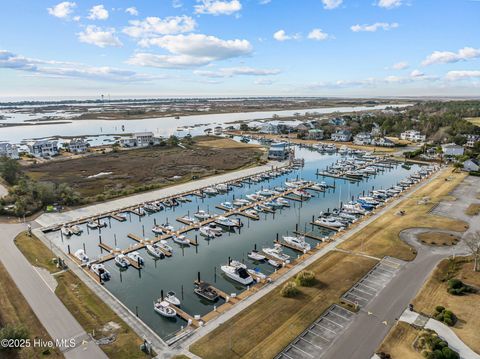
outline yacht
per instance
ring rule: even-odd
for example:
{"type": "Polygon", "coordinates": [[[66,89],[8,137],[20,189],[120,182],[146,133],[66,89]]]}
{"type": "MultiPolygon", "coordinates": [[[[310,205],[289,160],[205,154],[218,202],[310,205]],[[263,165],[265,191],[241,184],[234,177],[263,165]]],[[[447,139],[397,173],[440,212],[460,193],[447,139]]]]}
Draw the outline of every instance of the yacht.
{"type": "Polygon", "coordinates": [[[157,258],[163,259],[165,256],[163,252],[158,249],[158,248],[153,245],[149,244],[147,244],[146,247],[147,252],[151,254],[153,256],[157,258]]]}
{"type": "Polygon", "coordinates": [[[173,291],[169,291],[164,299],[164,300],[173,305],[177,306],[177,307],[181,305],[181,301],[176,297],[176,293],[173,291]]]}
{"type": "Polygon", "coordinates": [[[219,193],[218,190],[212,187],[208,187],[203,189],[203,193],[207,194],[208,195],[215,195],[219,193]]]}
{"type": "Polygon", "coordinates": [[[168,318],[175,317],[177,314],[176,310],[169,306],[171,304],[165,301],[160,301],[162,302],[158,302],[154,303],[154,310],[161,315],[168,318]]]}
{"type": "Polygon", "coordinates": [[[219,205],[221,206],[228,210],[232,210],[234,209],[234,205],[230,202],[223,202],[219,205]]]}
{"type": "Polygon", "coordinates": [[[81,263],[82,264],[87,264],[89,261],[89,257],[88,257],[83,249],[78,249],[74,254],[74,255],[81,263]]]}
{"type": "Polygon", "coordinates": [[[181,220],[190,224],[193,224],[198,222],[198,220],[196,218],[188,216],[189,215],[184,215],[186,216],[181,217],[181,220]]]}
{"type": "Polygon", "coordinates": [[[284,236],[283,239],[287,244],[289,244],[297,249],[301,251],[309,251],[312,249],[311,248],[310,244],[305,241],[304,237],[300,237],[284,236]]]}
{"type": "Polygon", "coordinates": [[[273,259],[278,260],[282,262],[286,262],[290,260],[290,256],[282,252],[282,246],[279,244],[274,244],[274,248],[262,248],[262,252],[263,252],[269,256],[275,258],[273,259]]]}
{"type": "Polygon", "coordinates": [[[219,297],[219,296],[215,289],[207,283],[203,282],[201,282],[195,284],[194,292],[201,297],[207,300],[212,302],[216,301],[219,297]]]}
{"type": "Polygon", "coordinates": [[[199,231],[202,236],[207,238],[210,239],[215,237],[216,236],[214,232],[207,226],[202,226],[199,231]]]}
{"type": "Polygon", "coordinates": [[[239,222],[228,218],[227,217],[219,216],[220,217],[216,218],[215,223],[221,226],[228,227],[228,228],[237,227],[239,226],[239,222]]]}
{"type": "Polygon", "coordinates": [[[133,261],[137,263],[138,263],[139,266],[143,266],[145,263],[144,259],[140,256],[139,252],[135,251],[133,252],[131,252],[126,255],[129,258],[133,261]]]}
{"type": "Polygon", "coordinates": [[[224,233],[223,232],[222,228],[221,228],[214,223],[212,222],[205,227],[208,227],[210,231],[214,233],[216,236],[220,236],[224,233]]]}
{"type": "Polygon", "coordinates": [[[259,216],[258,217],[258,212],[253,209],[248,209],[244,211],[247,215],[252,216],[258,218],[259,216]]]}
{"type": "Polygon", "coordinates": [[[253,250],[247,254],[247,257],[253,260],[258,261],[263,261],[267,258],[265,256],[261,254],[257,251],[255,250],[253,250]]]}
{"type": "Polygon", "coordinates": [[[205,220],[210,218],[211,216],[211,215],[203,210],[199,210],[198,212],[194,213],[194,217],[195,217],[201,220],[205,220]]]}
{"type": "Polygon", "coordinates": [[[226,276],[235,281],[243,285],[249,285],[253,283],[253,279],[244,267],[236,267],[229,265],[224,265],[220,267],[223,272],[224,272],[226,276]]]}
{"type": "Polygon", "coordinates": [[[215,189],[219,192],[228,192],[229,188],[227,184],[222,184],[224,183],[220,184],[219,184],[215,186],[215,189]]]}
{"type": "Polygon", "coordinates": [[[345,226],[344,223],[341,222],[334,218],[329,218],[331,217],[327,218],[319,218],[314,221],[315,224],[321,225],[329,227],[337,228],[341,228],[345,226]]]}
{"type": "Polygon", "coordinates": [[[127,269],[129,267],[129,263],[124,254],[119,254],[115,256],[114,260],[117,266],[118,266],[123,269],[127,269]]]}
{"type": "Polygon", "coordinates": [[[172,238],[173,241],[178,244],[183,245],[189,245],[190,243],[190,241],[183,235],[173,235],[172,238]]]}
{"type": "Polygon", "coordinates": [[[277,194],[277,192],[273,190],[269,189],[262,189],[256,193],[262,196],[272,196],[276,194],[277,194]]]}
{"type": "Polygon", "coordinates": [[[111,276],[110,272],[108,271],[102,263],[95,263],[97,264],[92,264],[91,268],[92,272],[96,274],[102,281],[106,281],[110,280],[111,276]]]}

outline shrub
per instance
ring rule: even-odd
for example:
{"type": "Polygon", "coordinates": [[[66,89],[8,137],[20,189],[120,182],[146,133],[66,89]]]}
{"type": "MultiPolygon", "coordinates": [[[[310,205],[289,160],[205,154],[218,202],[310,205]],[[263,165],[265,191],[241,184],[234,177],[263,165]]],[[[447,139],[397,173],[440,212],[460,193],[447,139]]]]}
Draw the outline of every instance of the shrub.
{"type": "Polygon", "coordinates": [[[473,292],[474,290],[473,288],[463,283],[461,280],[455,278],[453,279],[448,280],[447,285],[447,292],[453,295],[464,295],[462,294],[473,292]]]}
{"type": "Polygon", "coordinates": [[[305,270],[297,274],[296,278],[295,279],[295,283],[300,286],[302,286],[309,287],[314,285],[315,283],[315,273],[311,271],[305,270]]]}
{"type": "Polygon", "coordinates": [[[441,306],[436,306],[435,308],[436,312],[440,313],[444,311],[445,309],[445,307],[441,306]]]}
{"type": "Polygon", "coordinates": [[[457,319],[455,315],[452,311],[446,309],[442,306],[437,306],[435,309],[434,318],[439,321],[449,326],[452,326],[456,323],[457,319]]]}
{"type": "Polygon", "coordinates": [[[445,324],[449,326],[453,326],[454,324],[452,319],[448,317],[445,317],[443,321],[445,324]]]}
{"type": "Polygon", "coordinates": [[[300,291],[295,283],[296,282],[287,282],[283,287],[280,292],[283,297],[290,297],[288,298],[294,297],[299,294],[300,291]]]}
{"type": "MultiPolygon", "coordinates": [[[[28,339],[29,335],[28,330],[24,327],[20,325],[6,325],[6,326],[0,329],[0,340],[7,339],[28,339]]],[[[16,348],[12,347],[6,347],[0,346],[0,351],[13,351],[21,349],[19,348],[21,347],[16,348]]]]}

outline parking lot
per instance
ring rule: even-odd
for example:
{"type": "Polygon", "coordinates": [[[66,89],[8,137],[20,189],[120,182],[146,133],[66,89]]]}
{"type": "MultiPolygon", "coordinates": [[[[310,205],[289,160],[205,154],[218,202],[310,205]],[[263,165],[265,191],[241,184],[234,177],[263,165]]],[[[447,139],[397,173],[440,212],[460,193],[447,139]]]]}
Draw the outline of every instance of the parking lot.
{"type": "Polygon", "coordinates": [[[346,293],[342,297],[342,299],[360,307],[364,307],[385,287],[401,268],[405,262],[395,258],[389,257],[385,257],[373,268],[346,293]]]}
{"type": "Polygon", "coordinates": [[[354,313],[347,310],[337,305],[333,305],[316,321],[277,356],[276,359],[303,359],[320,358],[325,351],[331,346],[336,338],[346,329],[353,318],[354,313]]]}

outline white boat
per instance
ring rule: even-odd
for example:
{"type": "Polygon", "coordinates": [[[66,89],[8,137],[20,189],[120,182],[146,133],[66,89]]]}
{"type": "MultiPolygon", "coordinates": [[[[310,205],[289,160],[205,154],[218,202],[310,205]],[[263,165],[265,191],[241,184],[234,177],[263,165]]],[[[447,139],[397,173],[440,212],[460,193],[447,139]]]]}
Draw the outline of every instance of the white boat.
{"type": "Polygon", "coordinates": [[[246,214],[254,217],[259,217],[258,214],[258,212],[253,209],[248,209],[244,211],[246,214]]]}
{"type": "Polygon", "coordinates": [[[150,204],[144,204],[143,207],[144,210],[151,213],[159,211],[159,209],[156,205],[150,204]]]}
{"type": "Polygon", "coordinates": [[[172,238],[173,241],[178,244],[183,245],[189,245],[190,243],[188,239],[183,235],[173,235],[172,238]]]}
{"type": "Polygon", "coordinates": [[[249,201],[245,199],[238,199],[233,202],[234,207],[235,206],[240,207],[250,204],[250,201],[249,201]]]}
{"type": "Polygon", "coordinates": [[[229,265],[236,268],[242,268],[247,269],[247,266],[243,263],[239,261],[235,260],[230,260],[230,261],[229,265]]]}
{"type": "Polygon", "coordinates": [[[168,252],[173,253],[173,249],[168,243],[166,240],[161,240],[155,244],[159,249],[163,249],[163,250],[168,252]]]}
{"type": "Polygon", "coordinates": [[[198,212],[194,213],[194,216],[197,218],[201,220],[205,220],[210,218],[211,216],[210,214],[203,210],[199,210],[198,212]]]}
{"type": "Polygon", "coordinates": [[[78,249],[74,254],[75,257],[83,264],[87,264],[89,261],[89,257],[88,257],[83,249],[78,249]]]}
{"type": "Polygon", "coordinates": [[[219,192],[228,192],[229,188],[227,184],[219,184],[215,186],[215,189],[219,192]]]}
{"type": "Polygon", "coordinates": [[[135,251],[133,252],[131,252],[126,255],[129,258],[133,261],[137,263],[141,266],[144,265],[145,261],[144,260],[140,255],[139,252],[135,251]]]}
{"type": "Polygon", "coordinates": [[[283,239],[284,241],[297,249],[301,251],[309,251],[312,249],[311,248],[310,244],[306,242],[304,237],[300,237],[284,236],[283,239]]]}
{"type": "Polygon", "coordinates": [[[312,196],[312,195],[304,190],[296,190],[292,192],[293,194],[303,198],[311,198],[312,196]]]}
{"type": "Polygon", "coordinates": [[[334,218],[319,218],[314,221],[315,224],[323,225],[324,226],[336,228],[340,228],[345,226],[344,223],[343,223],[339,221],[334,218]]]}
{"type": "Polygon", "coordinates": [[[234,205],[230,202],[223,202],[219,205],[221,206],[228,210],[232,210],[234,209],[234,205]]]}
{"type": "Polygon", "coordinates": [[[119,254],[115,256],[114,260],[117,266],[118,266],[123,269],[127,269],[129,267],[129,263],[124,254],[119,254]]]}
{"type": "Polygon", "coordinates": [[[277,194],[277,192],[273,190],[269,189],[262,189],[256,193],[262,196],[272,196],[276,194],[277,194]]]}
{"type": "Polygon", "coordinates": [[[253,260],[258,261],[263,261],[267,258],[266,257],[258,252],[258,251],[253,250],[247,254],[247,257],[253,260]]]}
{"type": "Polygon", "coordinates": [[[272,259],[269,259],[267,262],[267,263],[275,268],[279,268],[283,266],[282,265],[281,262],[276,261],[272,259]]]}
{"type": "Polygon", "coordinates": [[[235,281],[241,284],[245,285],[249,285],[253,283],[253,279],[250,275],[245,268],[240,267],[236,268],[236,267],[228,265],[223,265],[222,267],[221,265],[221,269],[225,274],[226,276],[235,281]]]}
{"type": "Polygon", "coordinates": [[[99,228],[99,223],[96,221],[95,221],[92,220],[87,223],[87,227],[91,229],[95,229],[99,228]]]}
{"type": "Polygon", "coordinates": [[[203,189],[203,193],[207,194],[208,195],[214,195],[218,194],[218,190],[212,187],[208,187],[203,189]]]}
{"type": "Polygon", "coordinates": [[[285,186],[290,189],[298,187],[300,185],[296,182],[290,181],[285,181],[285,186]]]}
{"type": "Polygon", "coordinates": [[[343,212],[351,214],[357,214],[362,215],[366,214],[366,210],[358,204],[345,204],[344,206],[343,204],[342,210],[343,212]]]}
{"type": "Polygon", "coordinates": [[[199,221],[196,218],[188,216],[189,215],[184,215],[186,216],[181,217],[181,220],[188,223],[193,224],[193,223],[197,223],[199,221]]]}
{"type": "Polygon", "coordinates": [[[239,225],[238,221],[235,221],[228,218],[227,217],[219,216],[220,217],[216,218],[215,223],[221,226],[228,227],[228,228],[235,227],[239,226],[239,225]]]}
{"type": "Polygon", "coordinates": [[[160,301],[162,302],[158,302],[154,303],[154,310],[161,315],[168,318],[175,317],[177,314],[176,310],[169,306],[171,304],[165,301],[160,301]]]}
{"type": "Polygon", "coordinates": [[[156,247],[150,244],[147,244],[146,247],[147,252],[151,254],[153,256],[157,258],[163,259],[165,256],[163,252],[161,251],[156,247]]]}
{"type": "Polygon", "coordinates": [[[213,238],[217,235],[207,226],[204,226],[199,229],[200,235],[201,235],[207,238],[213,238]]]}
{"type": "Polygon", "coordinates": [[[262,248],[262,252],[263,252],[269,256],[273,257],[273,258],[282,262],[286,262],[290,260],[290,256],[282,252],[282,246],[279,244],[274,244],[274,248],[262,248]]]}
{"type": "Polygon", "coordinates": [[[214,223],[212,222],[205,227],[208,227],[210,231],[212,231],[215,235],[220,236],[224,233],[223,232],[222,228],[221,228],[214,223]]]}
{"type": "Polygon", "coordinates": [[[164,300],[171,304],[172,304],[178,307],[179,306],[181,305],[181,301],[177,298],[175,292],[173,291],[169,291],[165,297],[164,300]]]}
{"type": "Polygon", "coordinates": [[[72,232],[70,228],[65,225],[64,224],[61,228],[61,232],[63,236],[67,236],[68,237],[72,235],[72,232]]]}
{"type": "Polygon", "coordinates": [[[256,277],[262,280],[263,280],[267,279],[267,275],[263,273],[257,268],[253,269],[247,269],[247,271],[251,276],[255,278],[256,277]]]}
{"type": "Polygon", "coordinates": [[[259,194],[247,194],[245,197],[249,200],[253,202],[259,201],[265,199],[265,197],[259,194]]]}
{"type": "Polygon", "coordinates": [[[78,225],[74,225],[70,227],[70,231],[75,235],[80,235],[83,231],[78,225]]]}
{"type": "Polygon", "coordinates": [[[284,197],[280,197],[276,199],[276,202],[281,205],[283,206],[287,206],[289,205],[289,201],[283,198],[284,197]]]}
{"type": "Polygon", "coordinates": [[[179,202],[183,202],[181,203],[186,202],[190,201],[186,198],[187,197],[182,196],[180,196],[175,199],[179,202]]]}
{"type": "Polygon", "coordinates": [[[106,281],[110,279],[111,278],[111,274],[110,273],[105,267],[102,263],[94,263],[96,264],[92,264],[90,269],[103,281],[106,281]]]}
{"type": "Polygon", "coordinates": [[[165,234],[165,233],[164,229],[160,226],[155,226],[152,228],[152,232],[156,234],[161,235],[165,234]]]}

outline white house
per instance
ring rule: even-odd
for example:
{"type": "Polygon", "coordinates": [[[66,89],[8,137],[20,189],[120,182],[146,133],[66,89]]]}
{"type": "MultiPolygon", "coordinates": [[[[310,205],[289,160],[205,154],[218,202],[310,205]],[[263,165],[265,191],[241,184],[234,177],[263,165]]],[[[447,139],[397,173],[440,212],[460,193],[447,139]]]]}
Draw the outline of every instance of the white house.
{"type": "Polygon", "coordinates": [[[338,142],[347,142],[351,140],[352,136],[351,132],[347,130],[341,130],[332,134],[331,137],[332,140],[338,142]]]}
{"type": "Polygon", "coordinates": [[[278,129],[278,124],[276,123],[269,122],[261,125],[258,132],[260,133],[271,134],[278,134],[279,130],[278,129]]]}
{"type": "Polygon", "coordinates": [[[475,172],[480,170],[480,161],[472,158],[473,159],[469,159],[463,163],[463,169],[466,171],[475,171],[475,172]]]}
{"type": "Polygon", "coordinates": [[[283,160],[287,159],[289,155],[289,151],[288,144],[285,142],[281,142],[277,143],[272,143],[269,149],[268,155],[268,159],[277,160],[283,160]]]}
{"type": "Polygon", "coordinates": [[[86,152],[89,146],[88,142],[81,138],[74,138],[68,143],[67,147],[70,152],[75,153],[82,153],[86,152]]]}
{"type": "Polygon", "coordinates": [[[359,145],[368,145],[372,143],[372,137],[370,133],[365,132],[361,132],[354,136],[354,141],[353,139],[354,144],[359,145]]]}
{"type": "Polygon", "coordinates": [[[467,140],[465,144],[465,147],[472,148],[475,146],[475,143],[480,141],[480,135],[476,135],[470,134],[472,135],[467,135],[466,138],[467,140]]]}
{"type": "Polygon", "coordinates": [[[421,134],[419,131],[413,130],[408,130],[410,131],[406,131],[400,134],[400,139],[405,140],[407,140],[413,142],[423,142],[426,140],[426,136],[421,134]]]}
{"type": "Polygon", "coordinates": [[[154,136],[152,132],[141,132],[137,133],[133,133],[131,137],[124,137],[119,140],[120,146],[129,148],[130,147],[145,147],[159,144],[161,140],[160,138],[154,136]]]}
{"type": "Polygon", "coordinates": [[[58,155],[59,152],[58,147],[58,141],[54,140],[38,140],[28,144],[29,150],[31,154],[37,157],[46,157],[58,155]]]}
{"type": "Polygon", "coordinates": [[[449,143],[451,144],[444,144],[440,147],[442,147],[442,150],[445,156],[460,156],[464,154],[464,148],[454,143],[449,143]]]}
{"type": "Polygon", "coordinates": [[[2,142],[4,143],[0,143],[0,157],[7,157],[13,159],[18,159],[19,157],[18,150],[17,146],[6,142],[2,142]]]}
{"type": "Polygon", "coordinates": [[[381,138],[373,139],[371,144],[375,146],[386,147],[394,147],[395,145],[395,143],[389,139],[384,137],[381,138]]]}

